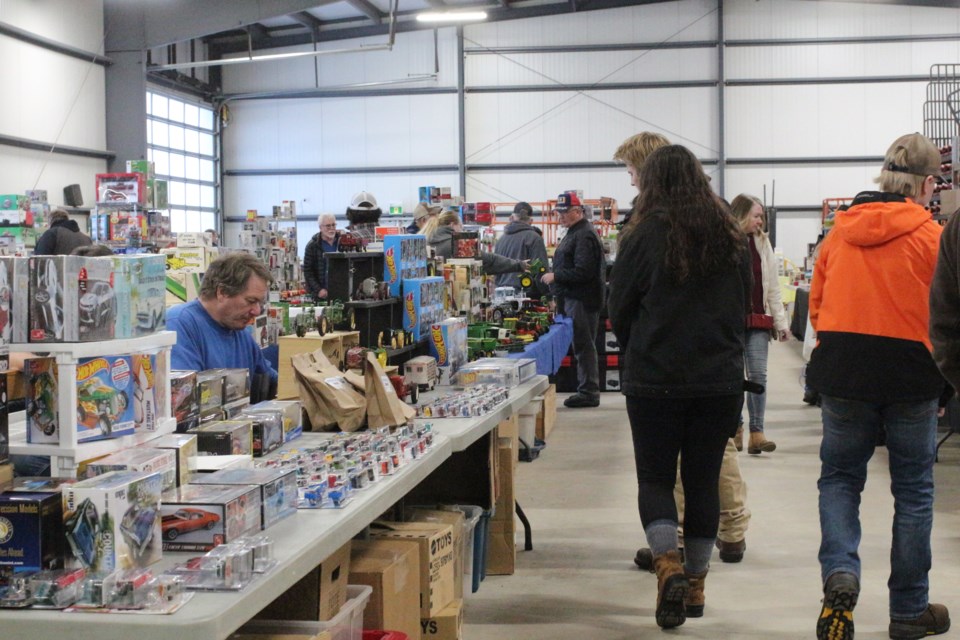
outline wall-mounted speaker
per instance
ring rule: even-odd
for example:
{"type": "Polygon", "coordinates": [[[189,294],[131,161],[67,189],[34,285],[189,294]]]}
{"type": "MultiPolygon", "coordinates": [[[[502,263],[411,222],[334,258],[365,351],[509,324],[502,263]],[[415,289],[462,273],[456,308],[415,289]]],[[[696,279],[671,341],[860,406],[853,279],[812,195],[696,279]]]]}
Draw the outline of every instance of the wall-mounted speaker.
{"type": "Polygon", "coordinates": [[[81,207],[83,203],[80,186],[79,184],[74,184],[64,187],[63,191],[64,197],[64,202],[66,206],[75,207],[81,207]]]}

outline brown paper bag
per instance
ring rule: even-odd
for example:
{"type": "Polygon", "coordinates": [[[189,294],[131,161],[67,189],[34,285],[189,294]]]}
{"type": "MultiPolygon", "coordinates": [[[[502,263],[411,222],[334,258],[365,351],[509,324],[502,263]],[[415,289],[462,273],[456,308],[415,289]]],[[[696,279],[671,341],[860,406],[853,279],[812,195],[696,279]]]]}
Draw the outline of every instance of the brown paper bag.
{"type": "Polygon", "coordinates": [[[366,415],[366,400],[363,394],[354,389],[343,377],[342,373],[318,350],[306,357],[293,356],[292,361],[303,401],[315,429],[319,423],[326,429],[339,429],[345,431],[354,431],[363,427],[366,415]],[[311,410],[317,415],[315,420],[311,410]]]}
{"type": "Polygon", "coordinates": [[[369,429],[375,429],[387,426],[391,427],[405,424],[415,416],[415,410],[407,406],[399,399],[393,386],[380,364],[373,353],[368,353],[364,374],[367,405],[367,420],[369,429]]]}

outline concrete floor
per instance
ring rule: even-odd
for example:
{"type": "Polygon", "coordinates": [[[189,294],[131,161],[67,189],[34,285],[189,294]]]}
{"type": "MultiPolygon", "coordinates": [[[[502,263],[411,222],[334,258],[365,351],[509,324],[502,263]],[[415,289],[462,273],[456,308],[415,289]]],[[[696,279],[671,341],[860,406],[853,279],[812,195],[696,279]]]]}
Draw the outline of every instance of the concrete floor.
{"type": "MultiPolygon", "coordinates": [[[[653,617],[656,594],[656,577],[636,569],[632,561],[637,546],[646,546],[636,507],[636,485],[631,442],[623,395],[605,392],[599,409],[558,409],[558,424],[539,460],[519,465],[516,494],[533,525],[534,551],[525,552],[518,546],[517,572],[512,576],[489,576],[465,602],[464,640],[631,640],[662,637],[653,617]]],[[[800,344],[772,344],[765,433],[779,445],[775,453],[750,456],[744,451],[739,462],[749,486],[748,504],[753,514],[742,564],[722,564],[715,555],[707,582],[705,616],[665,633],[692,638],[812,639],[822,596],[817,557],[819,534],[817,507],[818,450],[820,439],[819,409],[802,404],[800,344]]],[[[878,449],[872,461],[862,509],[864,538],[860,550],[863,566],[862,594],[854,616],[858,640],[888,638],[887,582],[892,511],[885,449],[878,449]]],[[[936,470],[937,496],[933,537],[934,568],[931,574],[931,599],[953,608],[954,628],[942,638],[960,638],[960,434],[944,445],[936,470]]]]}

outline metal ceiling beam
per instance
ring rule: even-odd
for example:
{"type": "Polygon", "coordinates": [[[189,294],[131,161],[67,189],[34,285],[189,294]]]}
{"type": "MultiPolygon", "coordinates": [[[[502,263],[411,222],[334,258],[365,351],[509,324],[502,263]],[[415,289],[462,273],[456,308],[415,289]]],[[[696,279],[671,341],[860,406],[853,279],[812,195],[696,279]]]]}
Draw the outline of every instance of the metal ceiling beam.
{"type": "Polygon", "coordinates": [[[102,55],[70,46],[57,41],[46,38],[7,23],[0,23],[0,34],[48,50],[89,62],[93,62],[104,67],[108,66],[112,63],[111,59],[102,55]]]}
{"type": "Polygon", "coordinates": [[[0,145],[51,153],[50,152],[54,153],[106,160],[112,160],[117,155],[110,151],[99,150],[62,145],[58,145],[0,134],[0,145]]]}
{"type": "Polygon", "coordinates": [[[705,41],[680,41],[641,43],[619,43],[588,45],[564,45],[509,47],[473,47],[464,49],[466,55],[480,55],[489,54],[502,55],[525,54],[572,53],[622,51],[708,48],[715,48],[719,45],[717,40],[707,40],[705,41]]]}
{"type": "Polygon", "coordinates": [[[224,171],[224,175],[230,177],[273,176],[335,175],[368,174],[421,173],[457,173],[457,165],[410,165],[408,166],[388,166],[313,168],[244,169],[228,169],[224,171]]]}
{"type": "Polygon", "coordinates": [[[725,81],[725,86],[733,87],[740,86],[776,86],[822,84],[861,84],[884,83],[925,82],[930,82],[930,75],[907,75],[903,76],[866,76],[844,77],[809,77],[787,78],[739,79],[730,79],[725,81]]]}
{"type": "Polygon", "coordinates": [[[941,41],[953,41],[960,40],[960,34],[926,34],[889,36],[850,37],[808,38],[762,39],[728,40],[724,41],[725,47],[753,47],[776,46],[825,45],[870,44],[884,44],[941,41]]]}
{"type": "MultiPolygon", "coordinates": [[[[487,22],[551,16],[572,13],[569,4],[564,1],[540,5],[522,6],[511,4],[509,8],[497,7],[485,9],[488,15],[487,22]]],[[[332,29],[331,25],[338,21],[325,21],[325,28],[322,32],[324,41],[330,41],[375,36],[387,33],[389,28],[387,24],[348,26],[358,21],[338,22],[346,26],[332,29]]],[[[211,48],[211,57],[247,51],[247,42],[234,27],[234,31],[226,31],[219,36],[207,38],[207,42],[211,48]]],[[[666,0],[579,0],[578,12],[608,9],[661,3],[666,0]]],[[[410,19],[417,11],[398,12],[398,21],[395,27],[396,33],[435,29],[437,25],[426,23],[420,23],[410,19]]],[[[312,43],[308,34],[298,33],[283,36],[275,33],[271,43],[272,47],[290,47],[312,43]]],[[[456,6],[462,8],[482,5],[470,3],[456,6]]]]}
{"type": "Polygon", "coordinates": [[[466,93],[490,93],[563,92],[658,89],[715,87],[719,83],[715,80],[690,80],[682,81],[645,82],[621,83],[565,84],[546,84],[486,86],[466,86],[466,93]]]}
{"type": "Polygon", "coordinates": [[[308,12],[302,11],[290,15],[289,17],[306,27],[317,37],[322,23],[320,20],[308,12]]]}
{"type": "Polygon", "coordinates": [[[253,23],[246,26],[247,31],[252,38],[256,40],[267,40],[271,38],[269,31],[263,24],[257,23],[253,23]]]}
{"type": "Polygon", "coordinates": [[[426,3],[433,8],[446,8],[448,5],[442,0],[426,0],[426,3]]]}
{"type": "Polygon", "coordinates": [[[381,11],[368,0],[346,0],[350,5],[365,15],[376,24],[381,24],[383,19],[385,16],[381,11]]]}

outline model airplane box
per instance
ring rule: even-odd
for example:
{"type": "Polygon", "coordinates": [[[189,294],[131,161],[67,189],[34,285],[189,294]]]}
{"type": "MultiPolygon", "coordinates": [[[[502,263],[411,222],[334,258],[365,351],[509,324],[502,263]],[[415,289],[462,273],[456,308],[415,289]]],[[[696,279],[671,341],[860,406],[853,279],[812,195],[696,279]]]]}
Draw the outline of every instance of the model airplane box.
{"type": "Polygon", "coordinates": [[[217,546],[260,531],[260,492],[257,486],[242,486],[191,484],[163,494],[161,508],[161,525],[164,551],[207,551],[217,546]]]}
{"type": "Polygon", "coordinates": [[[141,254],[127,258],[133,262],[131,269],[131,292],[133,335],[138,336],[148,335],[165,329],[166,312],[166,260],[164,256],[153,254],[141,254]]]}
{"type": "Polygon", "coordinates": [[[261,492],[262,527],[265,529],[282,519],[295,513],[297,509],[298,493],[295,469],[227,469],[203,475],[194,480],[195,484],[214,485],[259,485],[261,492]]]}
{"type": "Polygon", "coordinates": [[[60,492],[8,492],[0,494],[0,582],[15,573],[62,568],[64,553],[64,533],[60,492]]]}
{"type": "Polygon", "coordinates": [[[77,441],[81,442],[118,437],[135,433],[135,402],[138,391],[133,369],[131,356],[110,356],[80,359],[76,366],[77,420],[77,441]]]}
{"type": "Polygon", "coordinates": [[[68,568],[82,567],[91,571],[104,573],[147,566],[159,560],[162,554],[160,511],[160,498],[162,491],[162,478],[160,473],[116,471],[62,487],[63,512],[65,533],[70,549],[66,562],[68,568]]]}
{"type": "Polygon", "coordinates": [[[176,453],[170,449],[147,447],[137,447],[117,452],[91,462],[87,466],[87,477],[91,478],[113,471],[123,471],[156,472],[161,474],[163,491],[176,488],[177,469],[176,453]]]}
{"type": "Polygon", "coordinates": [[[24,365],[25,389],[27,436],[27,443],[59,443],[58,369],[55,359],[51,357],[26,359],[24,365]]]}
{"type": "Polygon", "coordinates": [[[0,341],[8,344],[13,343],[22,344],[28,342],[29,292],[29,258],[9,256],[0,256],[0,341]]]}

